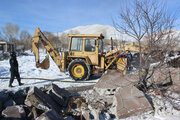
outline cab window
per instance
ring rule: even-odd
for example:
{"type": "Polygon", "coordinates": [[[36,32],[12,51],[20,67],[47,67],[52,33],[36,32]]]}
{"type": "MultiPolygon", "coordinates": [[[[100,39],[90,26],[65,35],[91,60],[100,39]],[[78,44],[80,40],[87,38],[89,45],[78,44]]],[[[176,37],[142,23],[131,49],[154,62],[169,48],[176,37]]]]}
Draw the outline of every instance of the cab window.
{"type": "Polygon", "coordinates": [[[82,38],[72,38],[71,49],[71,51],[82,51],[82,38]]]}
{"type": "Polygon", "coordinates": [[[98,49],[100,53],[103,52],[103,43],[102,39],[99,39],[98,42],[98,49]]]}
{"type": "Polygon", "coordinates": [[[94,39],[85,39],[85,51],[88,52],[95,52],[96,40],[94,39]]]}

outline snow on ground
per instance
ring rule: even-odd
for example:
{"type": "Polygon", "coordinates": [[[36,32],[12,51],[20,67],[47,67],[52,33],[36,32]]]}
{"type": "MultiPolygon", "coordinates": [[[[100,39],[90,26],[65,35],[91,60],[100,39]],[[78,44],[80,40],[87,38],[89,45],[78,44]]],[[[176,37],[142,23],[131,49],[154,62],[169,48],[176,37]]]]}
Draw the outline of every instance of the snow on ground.
{"type": "MultiPolygon", "coordinates": [[[[50,57],[50,68],[46,70],[40,68],[36,68],[35,63],[35,59],[34,54],[27,50],[28,56],[18,56],[17,58],[19,65],[19,72],[21,77],[24,78],[43,78],[62,81],[74,81],[69,77],[68,73],[62,73],[50,57]]],[[[25,87],[31,86],[30,87],[34,86],[38,87],[42,87],[47,84],[51,83],[55,83],[56,84],[60,87],[64,88],[65,87],[73,87],[83,85],[88,85],[91,83],[64,83],[56,81],[52,82],[53,81],[48,81],[33,79],[22,79],[21,82],[26,84],[22,86],[18,86],[18,83],[16,79],[14,81],[12,85],[16,87],[10,88],[8,87],[9,83],[9,79],[0,79],[0,81],[1,85],[0,90],[5,89],[10,89],[14,91],[16,91],[25,87]]],[[[10,73],[9,68],[10,70],[9,60],[3,60],[5,61],[0,61],[0,77],[10,77],[10,73]]],[[[40,52],[40,60],[42,60],[44,59],[46,54],[43,54],[43,52],[40,52]]],[[[94,82],[98,81],[98,78],[96,77],[91,80],[86,81],[94,82]]]]}

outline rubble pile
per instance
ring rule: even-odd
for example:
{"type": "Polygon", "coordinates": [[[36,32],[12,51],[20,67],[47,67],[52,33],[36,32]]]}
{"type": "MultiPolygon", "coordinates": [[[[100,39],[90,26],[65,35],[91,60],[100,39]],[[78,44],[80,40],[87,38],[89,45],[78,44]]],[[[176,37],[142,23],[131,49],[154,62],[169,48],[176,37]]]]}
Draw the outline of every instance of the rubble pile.
{"type": "Polygon", "coordinates": [[[81,109],[83,105],[86,106],[85,102],[84,104],[83,102],[83,98],[77,92],[92,88],[92,86],[82,87],[74,88],[76,89],[70,88],[66,88],[67,90],[60,88],[57,85],[53,84],[49,84],[51,85],[47,85],[42,88],[40,88],[34,87],[30,89],[28,88],[18,91],[14,93],[10,91],[6,90],[0,92],[0,119],[3,120],[33,120],[33,119],[40,120],[62,120],[66,119],[77,120],[82,119],[84,113],[82,113],[81,109]]]}

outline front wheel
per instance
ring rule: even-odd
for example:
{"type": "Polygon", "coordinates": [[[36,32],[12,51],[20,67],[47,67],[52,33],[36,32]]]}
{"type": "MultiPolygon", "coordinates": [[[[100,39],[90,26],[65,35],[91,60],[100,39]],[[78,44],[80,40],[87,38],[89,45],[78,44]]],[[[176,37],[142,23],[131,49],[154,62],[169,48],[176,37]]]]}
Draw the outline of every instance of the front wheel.
{"type": "Polygon", "coordinates": [[[75,80],[85,80],[89,79],[90,73],[91,75],[91,70],[90,66],[88,66],[85,60],[80,59],[76,59],[71,62],[70,63],[68,67],[68,70],[71,78],[75,80]]]}

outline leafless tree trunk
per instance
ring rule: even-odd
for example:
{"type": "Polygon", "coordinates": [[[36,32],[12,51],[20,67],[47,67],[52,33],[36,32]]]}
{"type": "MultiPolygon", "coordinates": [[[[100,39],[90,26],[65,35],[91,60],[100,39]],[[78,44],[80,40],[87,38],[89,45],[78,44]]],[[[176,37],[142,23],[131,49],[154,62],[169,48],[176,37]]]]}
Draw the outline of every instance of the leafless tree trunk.
{"type": "Polygon", "coordinates": [[[31,42],[32,37],[28,31],[24,30],[22,32],[21,30],[20,36],[20,40],[24,45],[25,47],[26,45],[25,49],[27,50],[31,48],[31,44],[32,40],[31,42]]]}

